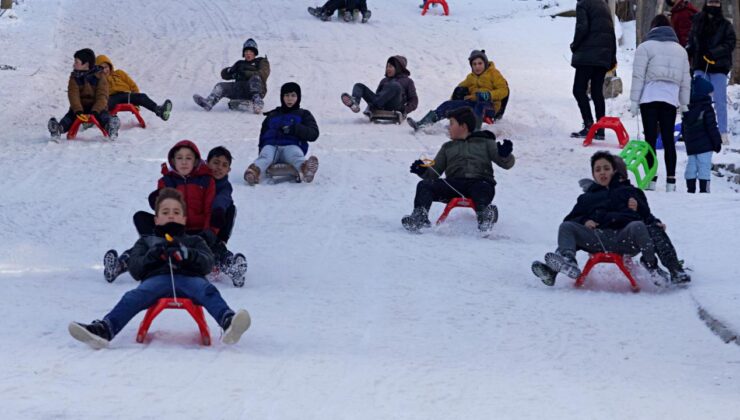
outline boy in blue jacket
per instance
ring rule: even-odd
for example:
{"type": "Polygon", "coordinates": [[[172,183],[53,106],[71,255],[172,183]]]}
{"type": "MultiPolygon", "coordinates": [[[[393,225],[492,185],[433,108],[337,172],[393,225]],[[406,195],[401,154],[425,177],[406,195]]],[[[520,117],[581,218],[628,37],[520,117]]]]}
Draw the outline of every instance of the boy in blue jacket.
{"type": "Polygon", "coordinates": [[[117,304],[103,319],[87,324],[72,322],[67,329],[74,338],[96,349],[107,347],[111,339],[139,312],[149,308],[161,298],[173,297],[173,288],[178,296],[190,299],[205,308],[224,330],[222,341],[226,344],[235,344],[252,323],[248,312],[243,309],[236,312],[229,307],[215,287],[204,278],[211,272],[215,259],[202,237],[185,234],[186,205],[180,192],[170,187],[160,190],[155,207],[155,227],[154,234],[142,236],[131,249],[129,260],[129,273],[141,282],[138,287],[126,293],[117,304]]]}
{"type": "Polygon", "coordinates": [[[294,167],[304,182],[312,182],[318,167],[318,159],[314,156],[305,158],[308,148],[308,143],[316,140],[319,135],[319,129],[315,119],[309,111],[300,107],[301,95],[301,87],[296,83],[290,82],[281,86],[281,106],[267,113],[261,128],[259,144],[259,156],[247,169],[244,175],[245,180],[250,186],[259,183],[261,175],[265,173],[268,167],[275,163],[286,163],[294,167]]]}
{"type": "Polygon", "coordinates": [[[688,158],[685,174],[688,193],[695,193],[697,177],[699,180],[700,193],[709,193],[712,163],[712,152],[720,153],[721,147],[721,138],[714,109],[712,105],[712,99],[713,85],[701,75],[693,78],[689,107],[689,111],[683,114],[682,123],[682,134],[686,147],[688,158]]]}

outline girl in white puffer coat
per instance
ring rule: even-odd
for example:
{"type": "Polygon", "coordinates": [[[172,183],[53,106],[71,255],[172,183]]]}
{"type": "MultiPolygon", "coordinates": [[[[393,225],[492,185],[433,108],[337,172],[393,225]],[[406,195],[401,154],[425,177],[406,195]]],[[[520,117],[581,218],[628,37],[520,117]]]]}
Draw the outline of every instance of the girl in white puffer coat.
{"type": "MultiPolygon", "coordinates": [[[[668,18],[659,14],[652,21],[651,28],[644,41],[636,48],[633,70],[632,84],[630,97],[631,101],[630,112],[634,116],[641,112],[646,141],[655,149],[659,128],[665,154],[666,173],[667,177],[666,191],[675,191],[676,152],[673,133],[676,120],[676,107],[686,112],[689,103],[691,78],[687,52],[680,44],[668,18]]],[[[647,189],[655,189],[656,176],[647,189]]],[[[648,155],[648,164],[653,165],[652,156],[648,155]]]]}

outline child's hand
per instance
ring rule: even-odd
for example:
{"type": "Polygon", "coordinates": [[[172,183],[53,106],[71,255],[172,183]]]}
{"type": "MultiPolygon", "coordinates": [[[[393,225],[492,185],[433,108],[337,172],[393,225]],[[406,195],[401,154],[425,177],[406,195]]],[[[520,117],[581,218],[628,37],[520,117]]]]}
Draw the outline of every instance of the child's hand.
{"type": "Polygon", "coordinates": [[[628,208],[634,211],[637,211],[638,209],[638,204],[637,200],[633,198],[629,198],[628,203],[628,208]]]}
{"type": "Polygon", "coordinates": [[[592,220],[587,220],[584,225],[588,228],[593,230],[594,229],[598,226],[598,225],[599,224],[592,220]]]}

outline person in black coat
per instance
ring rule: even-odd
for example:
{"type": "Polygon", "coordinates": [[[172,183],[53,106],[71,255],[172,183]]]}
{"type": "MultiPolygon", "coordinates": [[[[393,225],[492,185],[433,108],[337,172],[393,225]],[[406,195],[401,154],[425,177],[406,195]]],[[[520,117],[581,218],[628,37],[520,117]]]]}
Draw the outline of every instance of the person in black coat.
{"type": "MultiPolygon", "coordinates": [[[[603,93],[603,85],[606,73],[616,66],[616,39],[613,22],[610,10],[605,0],[578,0],[576,10],[577,17],[573,41],[570,45],[572,56],[571,65],[576,69],[573,85],[573,94],[580,110],[583,122],[583,127],[581,131],[572,133],[571,137],[585,138],[594,120],[591,111],[587,90],[590,81],[591,91],[597,121],[605,115],[605,101],[603,93]]],[[[596,139],[604,139],[603,129],[598,131],[596,139]]]]}
{"type": "Polygon", "coordinates": [[[668,273],[659,268],[654,244],[650,236],[645,220],[653,220],[647,202],[632,190],[633,187],[623,185],[616,173],[615,157],[607,152],[601,151],[594,154],[591,158],[592,175],[595,182],[579,197],[575,206],[560,225],[558,235],[558,249],[545,255],[545,263],[534,262],[533,271],[546,285],[553,286],[558,271],[576,280],[581,274],[575,255],[578,250],[584,250],[590,253],[609,252],[632,256],[641,253],[640,263],[653,275],[668,280],[668,273]]]}
{"type": "Polygon", "coordinates": [[[695,76],[692,83],[691,99],[688,112],[684,113],[681,128],[688,158],[685,174],[688,193],[695,193],[697,177],[699,179],[700,193],[708,193],[711,176],[712,162],[712,152],[720,153],[722,143],[721,135],[718,129],[714,110],[712,106],[711,94],[713,90],[713,85],[702,76],[695,76]]]}
{"type": "Polygon", "coordinates": [[[727,92],[728,74],[731,70],[733,65],[733,54],[736,44],[736,36],[733,26],[723,15],[720,0],[706,0],[702,11],[694,15],[686,49],[695,75],[705,76],[712,84],[714,88],[714,98],[719,130],[723,144],[729,144],[727,116],[727,92]]]}

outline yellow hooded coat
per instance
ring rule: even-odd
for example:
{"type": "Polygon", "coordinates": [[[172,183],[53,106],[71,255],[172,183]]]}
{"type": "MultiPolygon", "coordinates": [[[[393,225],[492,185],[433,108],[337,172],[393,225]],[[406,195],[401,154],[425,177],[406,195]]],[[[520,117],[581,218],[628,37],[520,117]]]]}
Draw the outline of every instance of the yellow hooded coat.
{"type": "Polygon", "coordinates": [[[111,70],[110,74],[106,76],[109,88],[109,94],[112,95],[119,93],[140,93],[138,86],[125,71],[119,69],[115,70],[114,66],[108,57],[104,55],[98,55],[96,61],[96,65],[108,64],[110,66],[111,70]]]}
{"type": "Polygon", "coordinates": [[[471,72],[458,86],[468,88],[469,94],[464,99],[473,101],[477,101],[476,92],[490,92],[491,100],[495,111],[499,110],[501,105],[501,101],[509,95],[509,89],[507,81],[495,67],[494,63],[491,61],[485,71],[478,76],[471,72]]]}

